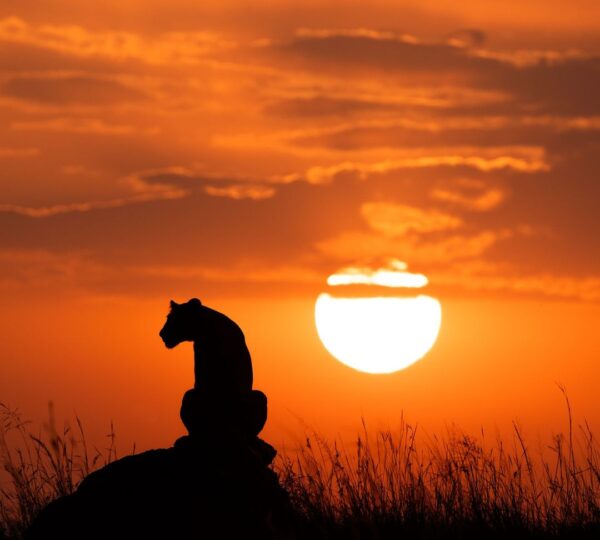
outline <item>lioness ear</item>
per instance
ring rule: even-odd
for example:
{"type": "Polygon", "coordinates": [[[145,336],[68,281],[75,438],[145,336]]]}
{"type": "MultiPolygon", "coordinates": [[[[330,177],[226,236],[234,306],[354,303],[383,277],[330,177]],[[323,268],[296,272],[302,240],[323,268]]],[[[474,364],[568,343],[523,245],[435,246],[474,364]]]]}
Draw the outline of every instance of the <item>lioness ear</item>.
{"type": "Polygon", "coordinates": [[[195,306],[195,307],[199,307],[203,305],[202,304],[201,301],[197,298],[192,298],[191,300],[190,298],[189,304],[195,306]]]}
{"type": "Polygon", "coordinates": [[[173,300],[170,300],[170,308],[173,309],[174,309],[180,305],[178,304],[173,300]]]}

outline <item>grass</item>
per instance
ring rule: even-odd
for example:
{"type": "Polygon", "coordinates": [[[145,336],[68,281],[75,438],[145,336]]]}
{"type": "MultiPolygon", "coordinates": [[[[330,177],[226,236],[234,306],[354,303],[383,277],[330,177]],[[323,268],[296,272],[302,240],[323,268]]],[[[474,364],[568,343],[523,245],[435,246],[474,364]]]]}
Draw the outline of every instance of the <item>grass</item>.
{"type": "Polygon", "coordinates": [[[92,471],[116,459],[115,433],[112,424],[109,435],[109,446],[104,450],[90,449],[87,443],[83,426],[79,418],[75,418],[75,430],[66,424],[60,432],[56,428],[52,404],[49,405],[49,422],[41,429],[34,433],[31,424],[23,420],[20,412],[0,402],[0,462],[6,479],[0,485],[0,538],[19,539],[40,510],[50,501],[73,492],[82,480],[92,471]]]}
{"type": "MultiPolygon", "coordinates": [[[[574,538],[600,538],[600,449],[587,423],[574,428],[568,399],[565,393],[569,424],[567,433],[554,436],[545,447],[533,453],[516,423],[510,441],[496,440],[490,445],[482,431],[476,438],[456,430],[441,436],[426,437],[414,426],[404,421],[398,432],[382,431],[370,436],[365,428],[352,450],[312,434],[297,452],[278,457],[275,467],[298,515],[287,538],[574,538]]],[[[72,491],[90,471],[115,458],[113,429],[108,451],[88,450],[81,421],[77,420],[75,430],[66,427],[59,435],[52,420],[42,434],[31,434],[31,426],[22,422],[17,413],[0,404],[0,457],[8,476],[7,485],[0,492],[0,525],[6,538],[18,539],[36,514],[49,500],[72,491]]]]}
{"type": "Polygon", "coordinates": [[[301,524],[310,538],[555,538],[600,538],[600,449],[587,423],[574,430],[569,400],[563,390],[569,421],[568,433],[554,436],[546,448],[536,453],[531,452],[519,427],[513,423],[513,436],[509,445],[499,439],[489,446],[483,432],[476,438],[456,430],[441,438],[436,436],[423,441],[416,427],[404,422],[398,432],[380,431],[371,440],[366,430],[358,437],[355,450],[348,451],[315,435],[309,438],[294,458],[284,456],[280,462],[280,477],[301,517],[301,524]]]}
{"type": "Polygon", "coordinates": [[[296,459],[283,458],[280,477],[302,517],[303,525],[312,537],[333,538],[359,537],[371,538],[389,537],[392,533],[406,537],[427,538],[560,537],[566,534],[600,534],[600,480],[599,455],[591,434],[584,433],[587,455],[580,460],[573,459],[570,447],[562,436],[555,437],[549,448],[553,455],[542,460],[533,458],[515,426],[516,445],[508,451],[501,441],[491,448],[468,435],[454,433],[443,439],[434,438],[431,443],[420,448],[416,443],[416,428],[405,423],[398,434],[379,432],[371,443],[366,435],[358,438],[355,452],[348,452],[318,437],[309,438],[296,459]]]}

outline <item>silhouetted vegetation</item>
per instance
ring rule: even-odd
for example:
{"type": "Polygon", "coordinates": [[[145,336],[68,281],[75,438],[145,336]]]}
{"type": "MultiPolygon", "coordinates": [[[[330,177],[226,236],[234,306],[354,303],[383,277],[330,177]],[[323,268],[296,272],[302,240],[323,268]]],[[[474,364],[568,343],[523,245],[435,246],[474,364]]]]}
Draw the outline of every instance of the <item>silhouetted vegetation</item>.
{"type": "MultiPolygon", "coordinates": [[[[515,424],[512,440],[489,442],[483,432],[476,437],[455,430],[442,437],[426,437],[414,426],[405,422],[397,432],[385,431],[372,435],[365,429],[351,450],[312,434],[296,453],[279,456],[275,467],[291,498],[298,515],[283,538],[591,538],[600,535],[600,449],[588,425],[573,427],[569,402],[567,398],[569,426],[567,433],[554,436],[549,445],[532,452],[520,429],[515,424]]],[[[1,525],[7,538],[19,538],[36,513],[50,500],[72,491],[89,472],[114,458],[114,443],[106,452],[88,451],[80,421],[75,430],[67,428],[59,434],[51,423],[42,435],[32,435],[30,426],[23,423],[17,414],[2,406],[2,431],[0,439],[3,466],[9,475],[0,499],[1,525]]]]}
{"type": "Polygon", "coordinates": [[[21,538],[24,532],[43,507],[54,499],[72,493],[83,479],[92,471],[117,459],[114,430],[111,422],[107,449],[88,448],[82,423],[77,416],[75,420],[76,427],[73,429],[67,425],[59,432],[56,427],[52,406],[50,404],[48,424],[34,433],[31,424],[23,420],[19,412],[0,402],[0,460],[3,471],[2,482],[0,486],[0,539],[4,536],[11,539],[21,538]]]}
{"type": "Polygon", "coordinates": [[[405,422],[397,433],[387,431],[379,432],[371,438],[366,430],[358,438],[355,451],[347,451],[317,436],[308,438],[296,457],[282,457],[279,475],[301,517],[300,523],[307,537],[332,538],[385,538],[394,536],[406,538],[482,538],[597,537],[600,533],[600,450],[587,423],[574,432],[569,401],[565,395],[569,422],[569,433],[556,435],[543,451],[532,453],[518,426],[514,424],[513,438],[508,445],[500,439],[489,445],[483,432],[477,438],[455,431],[442,438],[434,437],[427,440],[417,436],[417,428],[405,422]]]}

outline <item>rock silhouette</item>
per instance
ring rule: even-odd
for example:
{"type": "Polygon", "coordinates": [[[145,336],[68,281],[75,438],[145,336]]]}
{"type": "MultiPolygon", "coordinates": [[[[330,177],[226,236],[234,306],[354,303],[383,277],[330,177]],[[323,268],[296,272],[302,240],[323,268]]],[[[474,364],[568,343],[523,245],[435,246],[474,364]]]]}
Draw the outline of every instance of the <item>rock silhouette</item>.
{"type": "Polygon", "coordinates": [[[276,454],[275,448],[257,437],[267,419],[267,399],[264,393],[252,389],[252,363],[243,333],[237,324],[224,315],[202,305],[197,298],[183,304],[171,303],[171,309],[160,335],[168,349],[184,341],[194,341],[194,388],[185,393],[182,401],[181,418],[189,434],[177,440],[171,448],[152,450],[120,459],[87,476],[74,493],[50,503],[40,514],[27,532],[27,540],[51,539],[150,538],[268,538],[279,537],[290,511],[287,493],[280,485],[277,476],[269,467],[276,454]]]}

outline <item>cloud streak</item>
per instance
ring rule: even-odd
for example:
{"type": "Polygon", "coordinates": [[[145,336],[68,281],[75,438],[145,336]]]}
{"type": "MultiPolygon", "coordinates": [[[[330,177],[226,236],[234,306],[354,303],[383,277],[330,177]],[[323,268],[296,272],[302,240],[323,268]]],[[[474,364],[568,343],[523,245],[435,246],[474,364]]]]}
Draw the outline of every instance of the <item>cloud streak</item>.
{"type": "Polygon", "coordinates": [[[274,46],[269,52],[277,58],[283,58],[297,69],[327,71],[361,78],[373,72],[391,81],[401,76],[405,84],[416,86],[420,84],[461,84],[469,87],[507,92],[513,99],[514,104],[523,108],[530,108],[534,105],[542,109],[575,113],[596,114],[600,111],[600,96],[590,96],[585,88],[597,86],[600,81],[599,58],[592,55],[547,55],[543,54],[533,55],[524,64],[522,56],[499,55],[489,54],[480,50],[448,43],[421,42],[390,34],[348,33],[332,31],[313,35],[301,36],[287,43],[274,46]]]}
{"type": "Polygon", "coordinates": [[[46,103],[55,105],[80,104],[100,106],[122,102],[140,101],[146,97],[144,93],[116,81],[95,77],[66,75],[68,76],[38,77],[14,77],[7,80],[0,88],[1,93],[10,97],[42,103],[46,103]]]}
{"type": "Polygon", "coordinates": [[[499,206],[506,200],[507,196],[505,191],[497,187],[489,187],[484,181],[466,178],[459,179],[448,186],[434,188],[431,192],[432,199],[463,208],[471,211],[482,212],[487,212],[499,206]]]}
{"type": "Polygon", "coordinates": [[[124,197],[111,199],[59,204],[44,206],[31,206],[12,204],[0,204],[0,212],[10,213],[36,219],[49,218],[62,214],[79,213],[84,213],[97,210],[106,210],[131,205],[164,200],[171,201],[185,197],[189,194],[187,190],[165,184],[148,184],[138,177],[129,177],[125,182],[134,194],[124,197]]]}
{"type": "Polygon", "coordinates": [[[362,204],[361,213],[371,229],[380,233],[387,237],[401,237],[414,232],[420,234],[457,229],[463,225],[462,220],[458,217],[435,210],[429,210],[398,204],[383,202],[362,204]]]}
{"type": "Polygon", "coordinates": [[[350,173],[362,178],[375,174],[381,174],[406,169],[414,169],[444,167],[467,167],[483,172],[489,172],[508,169],[523,173],[532,173],[550,170],[550,165],[542,158],[533,158],[529,159],[511,156],[501,156],[490,158],[478,156],[446,155],[438,156],[424,156],[412,158],[392,159],[370,163],[348,161],[329,166],[319,166],[310,168],[304,175],[295,174],[279,177],[284,182],[304,180],[312,184],[328,183],[338,176],[350,173]]]}
{"type": "Polygon", "coordinates": [[[234,44],[230,41],[225,40],[212,32],[171,32],[152,39],[135,33],[118,31],[93,31],[80,26],[68,25],[31,24],[18,17],[8,17],[0,21],[0,40],[7,42],[33,46],[63,54],[84,58],[102,58],[116,61],[137,60],[150,64],[166,65],[176,63],[187,65],[197,64],[210,53],[221,50],[231,48],[234,44]]]}

